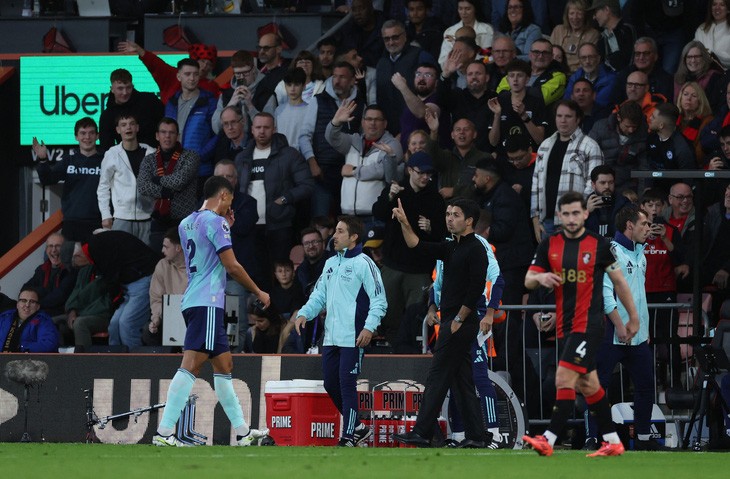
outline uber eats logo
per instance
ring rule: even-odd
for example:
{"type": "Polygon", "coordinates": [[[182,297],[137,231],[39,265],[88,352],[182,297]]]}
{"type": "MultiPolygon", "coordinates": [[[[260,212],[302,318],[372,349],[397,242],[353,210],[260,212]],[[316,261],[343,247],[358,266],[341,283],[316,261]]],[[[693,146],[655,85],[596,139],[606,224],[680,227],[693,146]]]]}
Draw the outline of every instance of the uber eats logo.
{"type": "MultiPolygon", "coordinates": [[[[85,116],[91,116],[97,123],[110,95],[110,75],[113,70],[120,68],[128,69],[132,75],[135,88],[139,91],[158,92],[159,88],[137,55],[71,55],[67,56],[33,56],[21,57],[20,64],[21,100],[21,145],[31,145],[33,136],[43,140],[48,146],[75,145],[74,132],[74,123],[85,116]]],[[[162,59],[169,64],[174,65],[187,55],[177,53],[161,55],[162,59]]]]}

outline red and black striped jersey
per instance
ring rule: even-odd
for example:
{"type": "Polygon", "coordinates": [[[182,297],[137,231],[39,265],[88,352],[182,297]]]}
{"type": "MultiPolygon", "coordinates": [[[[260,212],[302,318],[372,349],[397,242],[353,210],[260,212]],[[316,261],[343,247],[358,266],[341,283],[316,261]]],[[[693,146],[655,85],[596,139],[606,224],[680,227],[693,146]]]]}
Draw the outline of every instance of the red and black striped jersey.
{"type": "Polygon", "coordinates": [[[603,335],[605,330],[605,319],[603,311],[603,296],[602,292],[604,273],[620,268],[610,250],[610,243],[604,238],[596,233],[586,230],[581,237],[573,239],[566,237],[563,232],[558,232],[543,240],[538,247],[532,263],[529,269],[538,273],[552,272],[561,277],[561,284],[555,288],[557,320],[556,330],[559,339],[573,332],[603,335]]]}

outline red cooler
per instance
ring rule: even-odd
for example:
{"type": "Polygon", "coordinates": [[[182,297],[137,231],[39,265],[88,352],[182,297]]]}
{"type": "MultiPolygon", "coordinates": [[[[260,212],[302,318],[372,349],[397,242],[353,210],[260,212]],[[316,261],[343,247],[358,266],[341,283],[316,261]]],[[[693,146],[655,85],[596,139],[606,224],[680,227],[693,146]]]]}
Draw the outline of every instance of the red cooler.
{"type": "Polygon", "coordinates": [[[340,414],[328,396],[323,386],[323,381],[305,380],[287,380],[285,381],[267,381],[265,388],[267,427],[278,445],[303,446],[335,446],[339,440],[340,426],[340,414]]]}

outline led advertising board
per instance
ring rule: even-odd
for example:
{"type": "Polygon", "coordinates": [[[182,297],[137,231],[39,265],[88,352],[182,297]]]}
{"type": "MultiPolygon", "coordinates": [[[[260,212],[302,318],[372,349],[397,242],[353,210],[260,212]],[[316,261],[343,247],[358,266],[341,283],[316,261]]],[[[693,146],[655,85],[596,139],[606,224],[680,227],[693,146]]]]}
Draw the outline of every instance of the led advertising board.
{"type": "MultiPolygon", "coordinates": [[[[98,122],[110,93],[110,73],[116,69],[125,68],[132,74],[134,87],[139,91],[159,93],[159,89],[149,72],[136,55],[65,55],[63,56],[23,56],[20,60],[20,144],[26,146],[32,144],[33,136],[49,145],[77,145],[74,136],[74,125],[79,119],[88,116],[98,122]]],[[[180,59],[188,56],[184,54],[164,54],[159,57],[171,65],[176,65],[180,59]]]]}

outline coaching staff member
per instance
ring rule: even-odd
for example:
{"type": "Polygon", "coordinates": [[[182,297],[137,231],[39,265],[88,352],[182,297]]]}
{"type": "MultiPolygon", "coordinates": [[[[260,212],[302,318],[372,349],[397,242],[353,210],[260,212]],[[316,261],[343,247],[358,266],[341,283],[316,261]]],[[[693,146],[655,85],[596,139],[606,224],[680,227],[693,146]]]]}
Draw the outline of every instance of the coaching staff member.
{"type": "Polygon", "coordinates": [[[471,346],[480,328],[486,333],[491,327],[492,319],[486,316],[480,323],[476,309],[477,303],[484,291],[488,264],[486,249],[474,235],[474,226],[479,218],[479,206],[471,200],[458,199],[451,203],[446,209],[446,223],[448,231],[453,235],[453,240],[431,243],[420,241],[410,225],[399,199],[397,207],[393,209],[393,215],[400,223],[406,244],[420,253],[443,261],[443,279],[441,299],[442,323],[427,381],[421,408],[414,428],[409,433],[392,435],[394,440],[410,445],[429,447],[441,406],[450,387],[464,418],[466,438],[460,447],[473,448],[486,448],[486,430],[480,403],[476,393],[472,369],[471,346]]]}
{"type": "Polygon", "coordinates": [[[544,239],[540,244],[525,279],[525,286],[532,291],[541,285],[555,290],[557,319],[556,330],[561,354],[555,378],[557,394],[550,423],[544,435],[522,437],[542,456],[552,456],[554,443],[573,411],[577,387],[584,397],[603,435],[604,442],[601,449],[587,456],[613,456],[622,454],[624,450],[612,420],[608,398],[599,382],[596,370],[596,357],[605,334],[605,321],[603,307],[603,294],[604,272],[610,277],[621,304],[625,306],[629,320],[626,325],[625,340],[630,340],[639,329],[639,319],[630,290],[607,240],[596,233],[584,229],[588,215],[586,200],[581,193],[570,191],[561,196],[557,203],[557,211],[564,229],[544,239]]]}
{"type": "Polygon", "coordinates": [[[365,232],[363,223],[354,215],[340,216],[333,237],[336,254],[328,259],[311,295],[305,305],[300,310],[294,327],[301,336],[305,321],[315,319],[323,310],[327,311],[323,341],[322,360],[324,387],[343,417],[343,434],[337,446],[353,447],[365,441],[373,432],[357,419],[358,407],[356,385],[357,377],[360,372],[364,352],[387,309],[387,302],[380,272],[374,262],[362,251],[365,232]]]}

